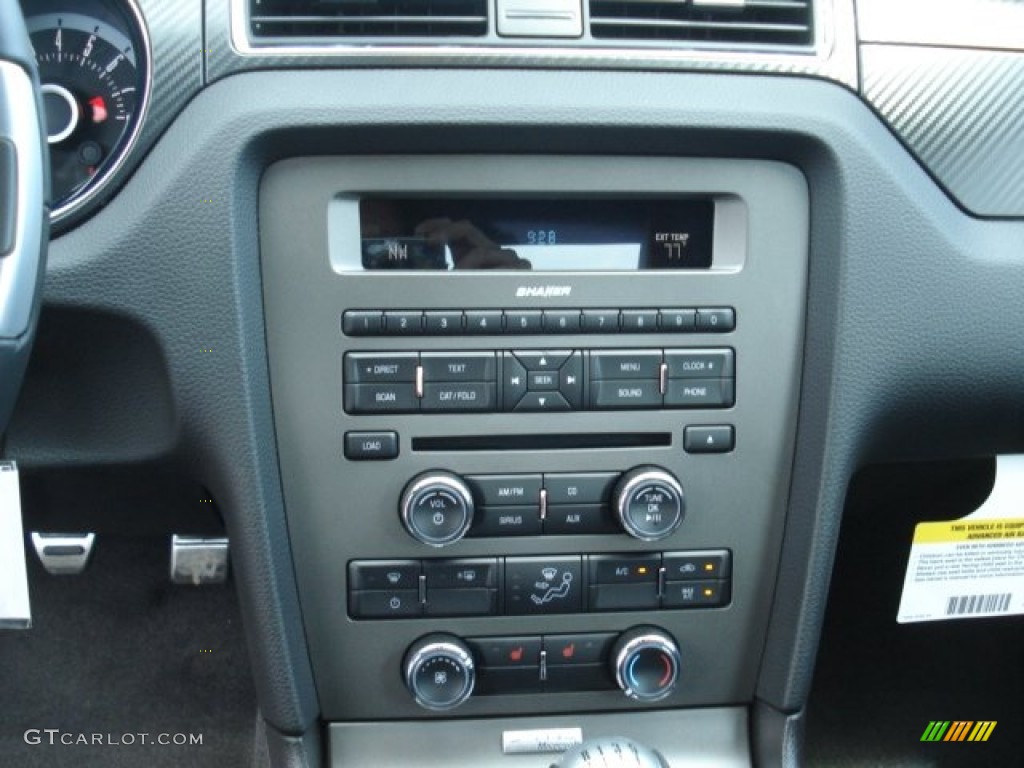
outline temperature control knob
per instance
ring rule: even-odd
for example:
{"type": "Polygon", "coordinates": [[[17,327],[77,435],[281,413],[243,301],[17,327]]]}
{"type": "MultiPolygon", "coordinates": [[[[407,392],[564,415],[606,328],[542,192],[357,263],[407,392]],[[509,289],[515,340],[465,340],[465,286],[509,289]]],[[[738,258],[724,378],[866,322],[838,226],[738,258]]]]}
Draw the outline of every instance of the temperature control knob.
{"type": "Polygon", "coordinates": [[[407,687],[419,705],[430,710],[448,710],[458,706],[468,699],[472,693],[475,680],[475,671],[473,657],[467,646],[459,638],[441,633],[426,635],[414,643],[407,652],[403,664],[403,675],[407,687]]]}
{"type": "Polygon", "coordinates": [[[645,541],[655,541],[669,536],[680,524],[685,514],[685,496],[681,484],[668,470],[655,466],[640,466],[622,475],[615,488],[613,495],[615,514],[620,524],[629,535],[645,541]]]}
{"type": "Polygon", "coordinates": [[[679,648],[675,641],[668,633],[656,627],[642,626],[627,631],[620,636],[613,647],[611,657],[613,674],[618,685],[628,697],[638,701],[649,702],[660,700],[672,693],[678,681],[681,663],[679,648]]]}
{"type": "Polygon", "coordinates": [[[474,503],[470,489],[461,478],[450,472],[436,470],[422,473],[409,482],[402,494],[400,502],[400,513],[403,525],[412,536],[424,544],[439,547],[456,542],[464,536],[472,523],[474,514],[474,503]]]}

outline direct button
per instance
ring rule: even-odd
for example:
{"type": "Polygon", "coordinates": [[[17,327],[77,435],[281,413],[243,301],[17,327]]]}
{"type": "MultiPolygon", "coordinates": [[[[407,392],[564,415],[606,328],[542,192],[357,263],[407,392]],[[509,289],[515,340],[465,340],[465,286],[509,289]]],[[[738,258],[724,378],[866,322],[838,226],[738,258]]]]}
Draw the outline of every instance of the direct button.
{"type": "Polygon", "coordinates": [[[542,483],[541,474],[522,474],[520,475],[483,475],[469,476],[465,478],[479,503],[488,506],[515,505],[538,505],[542,483]]]}
{"type": "Polygon", "coordinates": [[[423,352],[420,358],[425,382],[495,382],[497,373],[496,359],[493,352],[439,353],[423,352]]]}
{"type": "Polygon", "coordinates": [[[415,382],[419,354],[414,352],[385,354],[379,353],[347,353],[344,357],[344,365],[345,381],[350,384],[372,383],[415,382]]]}
{"type": "Polygon", "coordinates": [[[387,460],[396,458],[399,453],[397,432],[392,431],[384,432],[349,432],[344,435],[344,454],[347,459],[355,461],[370,460],[387,460]]]}

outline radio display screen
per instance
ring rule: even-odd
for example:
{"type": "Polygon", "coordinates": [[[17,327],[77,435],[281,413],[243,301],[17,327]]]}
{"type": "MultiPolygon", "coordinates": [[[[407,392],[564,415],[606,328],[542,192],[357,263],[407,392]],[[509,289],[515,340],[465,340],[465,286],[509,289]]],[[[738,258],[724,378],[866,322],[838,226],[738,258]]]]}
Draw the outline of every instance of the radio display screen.
{"type": "Polygon", "coordinates": [[[715,202],[708,199],[548,199],[406,198],[372,197],[360,200],[359,207],[362,267],[366,270],[467,270],[604,271],[697,270],[711,268],[715,202]]]}

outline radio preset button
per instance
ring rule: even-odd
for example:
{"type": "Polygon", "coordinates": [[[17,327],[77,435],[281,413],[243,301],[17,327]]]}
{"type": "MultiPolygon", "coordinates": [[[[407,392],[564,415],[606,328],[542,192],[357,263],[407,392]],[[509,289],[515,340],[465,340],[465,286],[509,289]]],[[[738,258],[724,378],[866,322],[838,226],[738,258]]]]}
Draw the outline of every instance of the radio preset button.
{"type": "Polygon", "coordinates": [[[420,335],[423,331],[423,313],[419,311],[388,311],[384,313],[385,327],[387,335],[420,335]]]}
{"type": "Polygon", "coordinates": [[[579,332],[581,324],[581,310],[544,310],[543,315],[544,329],[546,333],[575,333],[579,332]]]}
{"type": "Polygon", "coordinates": [[[499,310],[467,310],[465,313],[466,333],[474,335],[500,335],[503,331],[503,312],[499,310]]]}
{"type": "Polygon", "coordinates": [[[505,311],[505,329],[507,333],[514,334],[540,334],[543,330],[543,315],[541,310],[522,310],[508,311],[505,311]]]}
{"type": "Polygon", "coordinates": [[[345,382],[350,384],[369,383],[414,382],[420,354],[415,352],[407,353],[360,353],[346,353],[344,357],[345,382]]]}
{"type": "Polygon", "coordinates": [[[696,310],[692,309],[663,309],[659,311],[659,331],[664,332],[671,332],[688,333],[696,330],[696,310]]]}
{"type": "Polygon", "coordinates": [[[619,331],[619,310],[615,309],[607,310],[583,310],[582,317],[582,331],[589,333],[614,333],[619,331]]]}
{"type": "Polygon", "coordinates": [[[697,310],[696,327],[697,332],[717,332],[721,333],[734,331],[736,326],[735,311],[731,308],[709,308],[697,310]]]}
{"type": "Polygon", "coordinates": [[[414,383],[400,383],[398,384],[364,384],[346,385],[345,390],[345,410],[351,413],[391,413],[414,412],[419,410],[419,400],[416,396],[414,383]]]}
{"type": "Polygon", "coordinates": [[[467,382],[465,383],[425,383],[422,402],[422,411],[494,411],[496,406],[496,385],[489,382],[467,382]]]}
{"type": "Polygon", "coordinates": [[[595,380],[648,379],[655,380],[659,378],[662,355],[662,350],[615,350],[611,351],[595,350],[590,353],[590,365],[591,377],[595,380]]]}
{"type": "Polygon", "coordinates": [[[727,407],[733,405],[734,399],[734,381],[730,379],[668,379],[664,401],[666,406],[673,407],[693,408],[706,407],[727,407]]]}
{"type": "Polygon", "coordinates": [[[446,353],[425,352],[420,355],[425,382],[491,382],[496,380],[497,374],[496,358],[494,352],[480,352],[446,353]]]}
{"type": "Polygon", "coordinates": [[[388,460],[396,458],[399,454],[398,439],[397,433],[393,431],[382,431],[380,432],[349,432],[344,435],[344,454],[347,459],[355,461],[372,460],[388,460]]]}
{"type": "Polygon", "coordinates": [[[424,316],[424,322],[425,332],[429,335],[458,335],[463,333],[463,315],[461,311],[425,311],[424,316]]]}
{"type": "Polygon", "coordinates": [[[648,333],[658,331],[658,310],[622,310],[621,315],[621,330],[625,332],[648,333]]]}
{"type": "Polygon", "coordinates": [[[351,336],[370,336],[381,335],[384,330],[384,316],[382,311],[345,311],[342,318],[342,329],[345,334],[351,336]]]}
{"type": "Polygon", "coordinates": [[[657,408],[662,405],[662,397],[657,380],[604,380],[591,382],[591,407],[602,409],[634,409],[657,408]]]}

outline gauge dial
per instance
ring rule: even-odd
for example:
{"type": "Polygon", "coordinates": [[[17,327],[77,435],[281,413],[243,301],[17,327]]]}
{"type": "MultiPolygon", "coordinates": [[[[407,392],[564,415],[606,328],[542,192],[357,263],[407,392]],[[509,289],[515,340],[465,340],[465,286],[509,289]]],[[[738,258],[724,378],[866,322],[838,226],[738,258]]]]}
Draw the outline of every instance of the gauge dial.
{"type": "Polygon", "coordinates": [[[133,137],[139,120],[146,80],[144,56],[126,33],[112,24],[89,15],[69,12],[53,12],[29,17],[28,25],[37,60],[41,82],[51,163],[52,193],[58,212],[85,195],[118,165],[133,137]]]}

